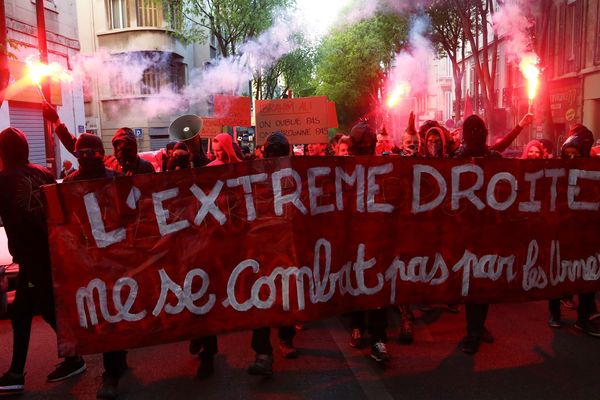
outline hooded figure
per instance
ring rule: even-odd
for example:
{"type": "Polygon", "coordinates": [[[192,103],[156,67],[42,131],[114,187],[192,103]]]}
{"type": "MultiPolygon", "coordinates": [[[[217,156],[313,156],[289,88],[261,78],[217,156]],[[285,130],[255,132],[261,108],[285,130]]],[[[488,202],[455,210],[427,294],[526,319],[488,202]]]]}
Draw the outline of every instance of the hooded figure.
{"type": "Polygon", "coordinates": [[[426,157],[434,157],[438,158],[447,156],[446,150],[446,137],[445,133],[443,129],[439,127],[432,127],[425,133],[424,142],[424,150],[423,152],[426,157]]]}
{"type": "Polygon", "coordinates": [[[92,179],[96,179],[115,176],[114,170],[105,169],[104,160],[104,149],[102,141],[98,136],[87,133],[82,133],[77,139],[75,143],[74,152],[79,164],[79,169],[64,178],[64,182],[92,179]]]}
{"type": "Polygon", "coordinates": [[[274,132],[267,137],[264,147],[264,158],[282,157],[290,155],[290,146],[289,142],[287,138],[283,133],[279,132],[274,132]]]}
{"type": "Polygon", "coordinates": [[[462,145],[454,155],[459,158],[474,157],[480,157],[501,158],[500,154],[494,151],[490,150],[486,144],[488,131],[484,121],[478,115],[471,115],[464,121],[463,128],[463,136],[462,145]]]}
{"type": "Polygon", "coordinates": [[[233,140],[230,135],[225,133],[221,133],[213,138],[213,151],[216,156],[215,160],[208,164],[208,166],[222,165],[228,163],[239,162],[241,161],[236,154],[233,145],[233,140]]]}
{"type": "Polygon", "coordinates": [[[29,163],[28,157],[29,155],[29,146],[25,134],[17,128],[8,127],[0,135],[0,155],[2,158],[5,168],[9,168],[28,165],[29,163]]]}
{"type": "Polygon", "coordinates": [[[175,145],[171,156],[167,162],[167,171],[173,171],[183,169],[189,169],[191,166],[191,155],[187,146],[184,142],[180,142],[175,145]]]}
{"type": "Polygon", "coordinates": [[[373,130],[365,121],[361,121],[352,128],[349,135],[352,141],[352,145],[349,150],[351,154],[356,156],[365,155],[374,155],[377,141],[375,132],[373,130]]]}
{"type": "Polygon", "coordinates": [[[127,127],[123,127],[118,129],[117,129],[112,139],[112,143],[114,151],[114,155],[118,162],[115,170],[119,171],[128,176],[139,174],[155,172],[154,168],[151,163],[140,158],[137,153],[137,140],[132,129],[127,127]]]}
{"type": "Polygon", "coordinates": [[[591,149],[594,143],[594,137],[591,131],[581,124],[575,124],[569,132],[569,136],[563,144],[561,148],[561,158],[589,158],[590,156],[591,149]]]}

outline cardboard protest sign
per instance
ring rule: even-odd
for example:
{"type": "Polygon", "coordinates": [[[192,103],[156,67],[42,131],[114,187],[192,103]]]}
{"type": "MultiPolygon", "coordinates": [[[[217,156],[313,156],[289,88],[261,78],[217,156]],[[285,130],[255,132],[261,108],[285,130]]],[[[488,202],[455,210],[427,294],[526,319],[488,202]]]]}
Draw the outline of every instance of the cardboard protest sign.
{"type": "Polygon", "coordinates": [[[93,353],[156,344],[245,329],[293,324],[357,310],[401,304],[470,302],[477,303],[512,302],[561,297],[566,294],[600,290],[600,248],[597,231],[600,221],[600,164],[591,160],[433,160],[393,157],[297,157],[260,160],[199,169],[45,186],[60,355],[93,353]]]}
{"type": "Polygon", "coordinates": [[[337,128],[339,127],[336,108],[335,102],[331,101],[328,101],[328,122],[329,128],[337,128]]]}
{"type": "Polygon", "coordinates": [[[221,133],[222,133],[222,129],[225,123],[219,118],[207,117],[202,117],[203,125],[200,134],[201,138],[212,138],[221,133]]]}
{"type": "Polygon", "coordinates": [[[251,100],[249,97],[241,96],[226,96],[216,95],[214,98],[214,117],[221,119],[223,126],[232,126],[230,127],[238,126],[247,127],[251,126],[251,100]]]}
{"type": "Polygon", "coordinates": [[[328,143],[329,108],[327,98],[323,96],[273,100],[256,100],[256,124],[257,144],[262,145],[270,134],[278,131],[286,135],[291,144],[328,143]]]}

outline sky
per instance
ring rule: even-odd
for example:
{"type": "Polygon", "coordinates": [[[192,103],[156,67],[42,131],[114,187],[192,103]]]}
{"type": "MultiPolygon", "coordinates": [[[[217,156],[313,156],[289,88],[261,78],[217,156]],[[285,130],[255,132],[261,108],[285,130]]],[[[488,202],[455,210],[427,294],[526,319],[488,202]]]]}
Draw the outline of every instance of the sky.
{"type": "Polygon", "coordinates": [[[334,23],[342,9],[348,4],[350,0],[297,0],[297,5],[300,11],[309,27],[309,31],[314,33],[315,37],[320,37],[324,36],[334,23]]]}

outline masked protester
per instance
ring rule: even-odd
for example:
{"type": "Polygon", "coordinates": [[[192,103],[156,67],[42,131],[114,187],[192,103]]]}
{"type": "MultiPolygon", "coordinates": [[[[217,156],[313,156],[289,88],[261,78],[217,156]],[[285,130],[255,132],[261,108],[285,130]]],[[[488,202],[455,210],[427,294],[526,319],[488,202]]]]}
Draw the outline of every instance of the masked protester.
{"type": "Polygon", "coordinates": [[[117,129],[112,139],[112,143],[115,157],[118,162],[116,170],[127,176],[148,173],[154,173],[155,171],[151,163],[140,158],[137,153],[137,140],[132,129],[127,127],[123,127],[118,129],[117,129]]]}
{"type": "MultiPolygon", "coordinates": [[[[251,375],[256,375],[267,376],[272,374],[273,352],[270,336],[271,329],[268,327],[263,328],[254,329],[252,335],[251,347],[256,353],[256,359],[248,368],[247,372],[251,375]]],[[[290,145],[286,137],[280,132],[275,132],[268,136],[264,146],[264,157],[268,158],[283,157],[290,156],[290,145]]],[[[284,358],[290,359],[298,357],[298,353],[293,344],[293,339],[295,336],[295,328],[292,326],[285,326],[278,329],[279,345],[280,351],[284,358]]]]}
{"type": "Polygon", "coordinates": [[[426,132],[424,141],[425,142],[424,156],[429,157],[439,158],[447,156],[446,151],[446,138],[445,133],[442,128],[436,127],[432,127],[426,132]]]}
{"type": "Polygon", "coordinates": [[[177,142],[173,141],[172,141],[166,144],[164,151],[162,154],[162,162],[161,171],[163,172],[167,171],[167,165],[169,160],[172,156],[173,154],[173,150],[177,142]]]}
{"type": "MultiPolygon", "coordinates": [[[[482,119],[476,115],[471,115],[465,121],[463,125],[463,133],[462,146],[456,151],[455,158],[483,157],[490,158],[503,158],[498,152],[489,149],[486,143],[488,132],[487,127],[482,119]]],[[[489,305],[468,303],[465,306],[467,336],[465,338],[462,345],[462,352],[469,354],[475,354],[479,349],[481,342],[488,343],[492,343],[494,339],[490,332],[485,326],[489,305]]]]}
{"type": "MultiPolygon", "coordinates": [[[[122,174],[116,171],[106,168],[104,164],[104,150],[102,140],[95,135],[84,133],[79,136],[76,141],[74,151],[79,163],[79,169],[65,178],[63,182],[69,182],[94,179],[111,178],[122,174]]],[[[104,372],[102,376],[102,383],[97,393],[97,398],[111,399],[117,397],[118,391],[118,383],[122,375],[127,368],[126,357],[126,351],[115,351],[113,352],[103,353],[104,372]]]]}
{"type": "MultiPolygon", "coordinates": [[[[24,370],[29,346],[32,317],[38,310],[46,322],[56,331],[47,226],[41,190],[42,185],[55,183],[54,177],[46,168],[29,163],[29,147],[25,134],[17,128],[8,128],[0,132],[0,156],[2,168],[0,175],[0,216],[4,224],[8,242],[8,247],[14,261],[19,264],[16,294],[10,314],[13,331],[13,353],[9,370],[0,377],[0,394],[21,393],[24,389],[24,370]]],[[[81,357],[68,357],[46,378],[50,382],[60,381],[83,372],[87,367],[81,357]]]]}
{"type": "Polygon", "coordinates": [[[180,142],[175,145],[167,164],[166,171],[174,171],[182,169],[187,169],[191,168],[191,155],[186,144],[184,142],[180,142]]]}
{"type": "MultiPolygon", "coordinates": [[[[351,326],[352,330],[350,342],[350,346],[356,348],[362,348],[365,343],[364,336],[366,330],[370,333],[371,357],[378,362],[383,362],[388,361],[390,357],[385,342],[387,337],[386,332],[388,323],[387,318],[387,310],[384,308],[369,310],[365,312],[361,311],[351,313],[351,326]]],[[[352,145],[350,151],[350,155],[374,155],[376,144],[376,135],[372,128],[365,122],[358,122],[351,130],[349,135],[352,141],[352,145]]]]}
{"type": "Polygon", "coordinates": [[[391,155],[394,145],[392,138],[388,134],[384,127],[381,133],[377,134],[376,138],[377,140],[376,148],[375,153],[377,155],[391,155]]]}
{"type": "MultiPolygon", "coordinates": [[[[589,158],[594,141],[594,137],[591,131],[581,124],[577,124],[569,131],[569,136],[561,148],[561,158],[566,159],[589,158]]],[[[590,320],[591,316],[597,313],[594,293],[583,293],[579,295],[579,301],[577,307],[577,320],[574,326],[578,329],[591,336],[600,337],[600,327],[597,320],[590,320]]],[[[561,301],[565,304],[565,299],[555,299],[549,301],[549,307],[550,315],[549,326],[557,328],[562,326],[560,319],[560,307],[561,301]]]]}

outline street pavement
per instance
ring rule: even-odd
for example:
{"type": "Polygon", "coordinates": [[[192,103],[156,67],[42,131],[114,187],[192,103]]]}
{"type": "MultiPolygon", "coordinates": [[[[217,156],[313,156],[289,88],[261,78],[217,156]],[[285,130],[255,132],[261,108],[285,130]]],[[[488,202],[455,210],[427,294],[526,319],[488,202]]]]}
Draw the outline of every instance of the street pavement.
{"type": "MultiPolygon", "coordinates": [[[[357,350],[349,346],[348,320],[342,317],[306,324],[304,330],[298,332],[295,342],[301,356],[293,360],[286,360],[281,357],[276,346],[276,329],[271,332],[275,350],[274,376],[270,378],[249,376],[245,370],[255,356],[250,347],[250,332],[240,332],[220,336],[215,375],[203,381],[196,379],[197,359],[188,353],[186,342],[129,350],[129,370],[120,383],[120,399],[344,399],[442,399],[447,400],[486,399],[572,399],[593,400],[600,399],[600,339],[585,335],[574,329],[575,311],[563,309],[565,327],[556,330],[547,326],[547,302],[494,305],[490,307],[487,325],[496,339],[495,344],[484,344],[475,356],[464,355],[460,350],[460,342],[464,334],[464,308],[457,316],[440,307],[425,313],[416,311],[415,342],[411,345],[402,345],[397,342],[399,316],[391,310],[388,348],[393,358],[384,368],[369,357],[369,349],[357,350]]],[[[39,318],[35,318],[26,376],[26,391],[20,399],[94,399],[102,371],[102,360],[100,355],[85,356],[89,370],[78,377],[58,383],[46,383],[45,378],[57,362],[55,337],[52,330],[39,318]]],[[[12,340],[9,320],[0,322],[0,370],[5,372],[10,362],[12,340]]]]}

